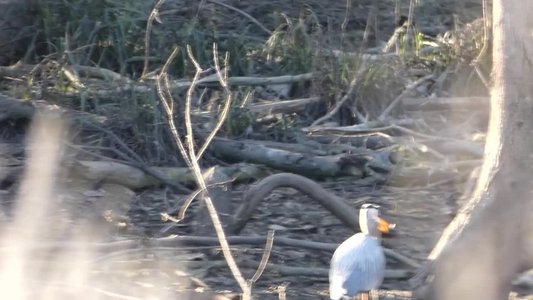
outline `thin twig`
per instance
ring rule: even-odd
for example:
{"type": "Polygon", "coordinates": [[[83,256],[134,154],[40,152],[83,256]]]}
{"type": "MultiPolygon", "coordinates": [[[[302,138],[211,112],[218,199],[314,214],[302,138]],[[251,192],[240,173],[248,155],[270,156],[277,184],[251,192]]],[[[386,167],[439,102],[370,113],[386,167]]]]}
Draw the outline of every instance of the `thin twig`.
{"type": "Polygon", "coordinates": [[[113,140],[129,154],[135,161],[136,162],[140,164],[144,164],[143,159],[127,146],[127,144],[122,141],[116,134],[109,130],[101,126],[87,120],[84,117],[80,116],[76,119],[78,120],[82,123],[103,132],[107,135],[113,140]]]}
{"type": "MultiPolygon", "coordinates": [[[[232,94],[227,84],[228,75],[227,72],[227,68],[224,69],[224,75],[222,73],[219,62],[218,56],[218,52],[216,42],[213,45],[213,54],[215,69],[219,78],[220,85],[222,86],[227,96],[222,111],[219,116],[218,120],[214,128],[208,135],[204,143],[198,152],[197,157],[199,160],[217,133],[224,123],[232,103],[232,94]]],[[[226,52],[225,59],[226,65],[229,60],[229,54],[230,53],[226,52]]]]}
{"type": "Polygon", "coordinates": [[[490,90],[490,82],[482,71],[480,67],[482,60],[487,54],[489,50],[490,41],[491,37],[491,28],[492,22],[490,14],[489,7],[487,0],[482,0],[483,24],[484,24],[483,29],[483,45],[481,50],[472,63],[474,70],[483,84],[487,90],[490,90]]]}
{"type": "Polygon", "coordinates": [[[173,137],[184,160],[189,167],[192,165],[186,151],[183,143],[178,133],[177,129],[173,120],[174,108],[174,101],[171,95],[167,85],[168,79],[167,71],[170,64],[175,58],[180,48],[175,47],[164,65],[162,69],[161,73],[158,77],[157,84],[157,91],[161,101],[165,109],[167,116],[169,120],[169,126],[173,137]],[[161,83],[162,79],[165,83],[165,90],[162,86],[161,83]]]}
{"type": "Polygon", "coordinates": [[[145,76],[148,71],[148,61],[149,53],[150,39],[151,29],[153,25],[153,21],[158,19],[159,10],[162,5],[165,1],[166,0],[158,0],[151,12],[148,18],[145,33],[145,46],[144,44],[145,50],[144,65],[141,77],[142,78],[145,76]]]}
{"type": "MultiPolygon", "coordinates": [[[[191,102],[193,97],[193,93],[196,87],[198,81],[203,71],[200,65],[196,60],[192,51],[192,47],[189,45],[187,45],[187,53],[189,58],[195,67],[196,71],[195,74],[187,91],[185,101],[185,110],[184,114],[185,128],[186,132],[185,139],[188,151],[188,156],[191,161],[191,166],[193,166],[195,161],[197,162],[196,158],[194,142],[194,132],[192,128],[191,109],[191,102]]],[[[198,175],[203,178],[199,172],[194,176],[198,175]]],[[[197,172],[196,171],[193,167],[193,172],[197,172]]]]}
{"type": "Polygon", "coordinates": [[[363,61],[357,72],[351,82],[349,88],[347,92],[341,100],[337,102],[334,108],[329,112],[312,123],[311,126],[316,126],[322,123],[326,120],[330,118],[343,106],[346,101],[352,97],[355,91],[358,80],[360,76],[366,69],[366,63],[363,61]]]}
{"type": "Polygon", "coordinates": [[[255,273],[249,281],[250,286],[258,280],[263,273],[267,265],[271,252],[273,245],[275,231],[273,230],[269,230],[267,236],[267,238],[265,248],[258,268],[255,273]]]}
{"type": "Polygon", "coordinates": [[[489,45],[491,33],[491,28],[492,22],[489,10],[488,0],[482,0],[483,24],[484,24],[483,31],[483,44],[482,48],[480,52],[474,60],[473,63],[474,66],[478,66],[483,58],[488,53],[489,49],[489,45]]]}
{"type": "Polygon", "coordinates": [[[178,212],[176,219],[170,219],[174,222],[179,222],[185,218],[185,214],[190,205],[197,195],[201,193],[202,191],[200,188],[189,195],[185,200],[183,204],[178,212]]]}
{"type": "Polygon", "coordinates": [[[396,97],[382,113],[378,118],[378,120],[384,121],[388,116],[393,109],[397,106],[404,97],[414,89],[426,81],[431,79],[435,76],[433,74],[429,74],[419,79],[413,83],[406,87],[406,88],[400,95],[396,97]]]}
{"type": "MultiPolygon", "coordinates": [[[[190,194],[185,200],[183,204],[181,206],[175,218],[169,217],[168,219],[174,222],[178,222],[182,221],[185,217],[185,214],[187,210],[192,202],[202,191],[203,190],[199,189],[190,194]]],[[[235,181],[233,180],[234,179],[220,182],[216,182],[208,185],[208,187],[213,187],[218,185],[222,185],[235,181]]],[[[171,211],[172,211],[176,210],[172,208],[171,211]]]]}
{"type": "MultiPolygon", "coordinates": [[[[370,34],[371,29],[374,29],[375,34],[376,32],[376,23],[375,21],[377,17],[376,9],[377,10],[376,4],[372,4],[370,8],[370,10],[367,16],[366,24],[365,29],[363,35],[363,40],[362,40],[360,49],[362,50],[368,46],[370,34]]],[[[375,37],[377,41],[378,40],[376,35],[375,37]]]]}
{"type": "MultiPolygon", "coordinates": [[[[418,0],[410,0],[409,10],[408,14],[408,18],[406,26],[405,36],[402,39],[406,42],[404,43],[405,53],[412,50],[413,43],[414,43],[416,38],[415,35],[415,29],[413,19],[414,21],[414,11],[415,7],[418,3],[418,0]]],[[[418,52],[418,49],[415,44],[415,51],[418,52]]]]}
{"type": "Polygon", "coordinates": [[[345,33],[348,25],[352,7],[352,0],[346,0],[345,11],[344,17],[343,21],[341,25],[341,30],[343,34],[345,33]]]}

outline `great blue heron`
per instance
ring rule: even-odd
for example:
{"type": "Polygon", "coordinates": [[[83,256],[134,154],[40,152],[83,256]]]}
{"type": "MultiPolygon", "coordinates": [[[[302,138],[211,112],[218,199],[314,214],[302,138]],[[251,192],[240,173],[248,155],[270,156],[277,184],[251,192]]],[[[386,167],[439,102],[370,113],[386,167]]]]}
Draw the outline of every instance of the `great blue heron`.
{"type": "Polygon", "coordinates": [[[337,248],[332,257],[329,275],[330,289],[330,299],[334,300],[338,300],[344,297],[353,297],[361,294],[361,299],[368,299],[371,291],[379,287],[384,279],[385,271],[385,256],[380,241],[381,233],[387,233],[394,228],[395,224],[390,224],[379,216],[379,206],[372,204],[363,204],[359,213],[359,219],[360,227],[362,232],[354,235],[347,239],[337,248]]]}

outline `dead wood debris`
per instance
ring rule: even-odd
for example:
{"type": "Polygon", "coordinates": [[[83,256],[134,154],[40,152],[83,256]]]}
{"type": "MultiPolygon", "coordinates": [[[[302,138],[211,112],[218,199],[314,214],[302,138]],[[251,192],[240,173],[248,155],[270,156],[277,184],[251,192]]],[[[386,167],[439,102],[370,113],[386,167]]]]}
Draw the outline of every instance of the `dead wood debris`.
{"type": "MultiPolygon", "coordinates": [[[[139,240],[125,240],[95,243],[59,242],[45,242],[32,244],[28,243],[28,249],[43,251],[43,252],[52,250],[72,252],[85,251],[100,253],[101,257],[91,259],[96,262],[100,262],[108,258],[118,255],[132,253],[136,251],[143,251],[148,252],[162,250],[168,251],[170,249],[187,251],[194,250],[194,247],[219,246],[218,241],[216,237],[206,236],[173,236],[164,238],[150,238],[139,240]]],[[[337,244],[318,242],[282,237],[275,237],[272,244],[277,247],[289,247],[308,250],[332,252],[337,248],[337,244]]],[[[242,245],[260,246],[266,243],[266,237],[250,236],[228,236],[226,241],[233,246],[242,245]]],[[[415,269],[421,265],[412,259],[391,249],[384,248],[385,255],[404,264],[408,267],[415,269]]],[[[10,247],[0,246],[0,252],[10,251],[10,247]]]]}
{"type": "MultiPolygon", "coordinates": [[[[464,137],[440,136],[416,114],[396,119],[391,117],[391,112],[399,107],[409,112],[448,111],[458,108],[464,110],[476,108],[483,114],[486,110],[486,98],[419,97],[411,96],[416,88],[428,81],[439,80],[432,74],[422,73],[419,79],[404,89],[375,120],[364,120],[359,115],[359,124],[344,126],[324,122],[335,117],[353,93],[354,83],[343,98],[328,112],[309,127],[302,130],[307,135],[295,143],[215,138],[211,146],[214,156],[224,162],[248,162],[253,164],[218,168],[227,176],[226,180],[245,180],[261,178],[266,175],[265,169],[256,165],[264,165],[271,169],[282,170],[317,178],[348,176],[373,184],[387,182],[402,186],[422,185],[427,186],[465,177],[468,169],[477,166],[482,153],[482,144],[464,137]],[[415,156],[431,155],[430,164],[405,167],[400,165],[408,155],[415,156]],[[379,146],[374,149],[366,144],[371,136],[379,146]],[[354,145],[357,139],[365,139],[365,145],[354,145]],[[468,158],[459,162],[453,156],[468,158]],[[435,158],[442,164],[435,164],[435,158]]],[[[95,182],[114,182],[131,188],[140,189],[156,186],[162,183],[181,193],[190,193],[193,180],[189,170],[182,168],[165,168],[148,166],[125,146],[122,161],[114,160],[91,161],[81,160],[74,164],[73,170],[95,182]]],[[[292,187],[316,200],[346,225],[355,230],[358,226],[356,210],[341,198],[330,193],[310,179],[292,174],[275,174],[252,186],[243,196],[240,207],[234,215],[226,209],[224,225],[235,233],[239,233],[264,198],[277,187],[292,187]]],[[[64,66],[61,70],[76,88],[98,97],[111,97],[116,93],[133,92],[149,93],[156,89],[152,82],[135,82],[109,70],[83,66],[64,66]],[[100,80],[99,86],[105,88],[95,88],[85,83],[87,78],[100,80]],[[105,85],[107,80],[113,85],[105,85]]],[[[170,239],[148,239],[141,241],[128,241],[83,245],[99,252],[115,251],[126,248],[152,249],[156,251],[157,247],[206,246],[216,246],[219,242],[214,238],[181,236],[170,239]]],[[[259,103],[249,103],[241,108],[255,114],[266,115],[299,113],[322,100],[318,96],[297,99],[268,101],[259,103]]],[[[308,82],[317,74],[307,73],[272,77],[229,77],[226,82],[230,86],[253,86],[288,85],[297,82],[308,82]]],[[[25,102],[0,94],[0,122],[21,119],[32,119],[35,110],[32,101],[25,102]]],[[[268,264],[267,269],[285,275],[299,276],[306,275],[325,278],[326,269],[294,267],[268,264]]],[[[333,251],[337,245],[275,237],[274,245],[326,251],[333,251]]],[[[0,77],[20,77],[38,71],[42,66],[35,66],[18,64],[10,67],[0,67],[0,77]]],[[[82,122],[105,133],[119,145],[125,145],[117,136],[110,134],[98,123],[85,115],[72,117],[74,122],[82,122]]],[[[262,245],[266,242],[264,237],[228,237],[228,242],[233,245],[239,244],[262,245]]],[[[419,268],[419,263],[390,249],[385,249],[386,255],[412,268],[419,268]]],[[[199,87],[210,88],[218,85],[219,78],[214,74],[200,79],[193,84],[199,87]]],[[[218,111],[198,109],[191,115],[199,120],[210,120],[218,115],[218,111]]],[[[194,83],[187,80],[172,80],[169,85],[173,91],[183,91],[194,83]]],[[[388,278],[405,278],[413,274],[409,270],[388,270],[388,278]]],[[[35,245],[42,249],[77,248],[76,244],[35,245]]],[[[372,55],[365,58],[371,60],[390,60],[392,55],[372,55]]],[[[242,265],[255,268],[258,262],[246,261],[242,265]]],[[[94,152],[81,146],[77,146],[79,150],[94,152]]],[[[226,191],[217,187],[222,194],[226,191]]],[[[220,260],[220,267],[226,263],[220,260]]]]}

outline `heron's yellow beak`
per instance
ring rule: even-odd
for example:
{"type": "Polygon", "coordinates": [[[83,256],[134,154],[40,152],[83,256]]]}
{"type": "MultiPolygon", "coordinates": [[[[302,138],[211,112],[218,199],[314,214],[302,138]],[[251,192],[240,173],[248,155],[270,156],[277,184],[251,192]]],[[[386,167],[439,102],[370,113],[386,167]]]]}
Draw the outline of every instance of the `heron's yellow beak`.
{"type": "Polygon", "coordinates": [[[378,218],[378,231],[380,231],[382,233],[388,233],[395,228],[395,224],[392,224],[381,218],[378,218]]]}

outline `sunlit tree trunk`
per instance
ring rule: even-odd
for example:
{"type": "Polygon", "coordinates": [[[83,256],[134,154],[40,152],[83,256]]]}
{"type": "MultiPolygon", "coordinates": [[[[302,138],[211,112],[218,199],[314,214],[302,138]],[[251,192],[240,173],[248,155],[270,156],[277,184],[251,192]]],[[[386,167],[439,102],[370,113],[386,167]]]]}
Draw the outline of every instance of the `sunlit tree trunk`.
{"type": "Polygon", "coordinates": [[[491,112],[484,161],[476,191],[472,198],[445,231],[433,254],[435,259],[434,279],[425,298],[444,300],[459,299],[507,299],[511,286],[512,279],[520,272],[533,267],[533,84],[533,1],[513,0],[493,0],[493,87],[491,93],[491,112]]]}

